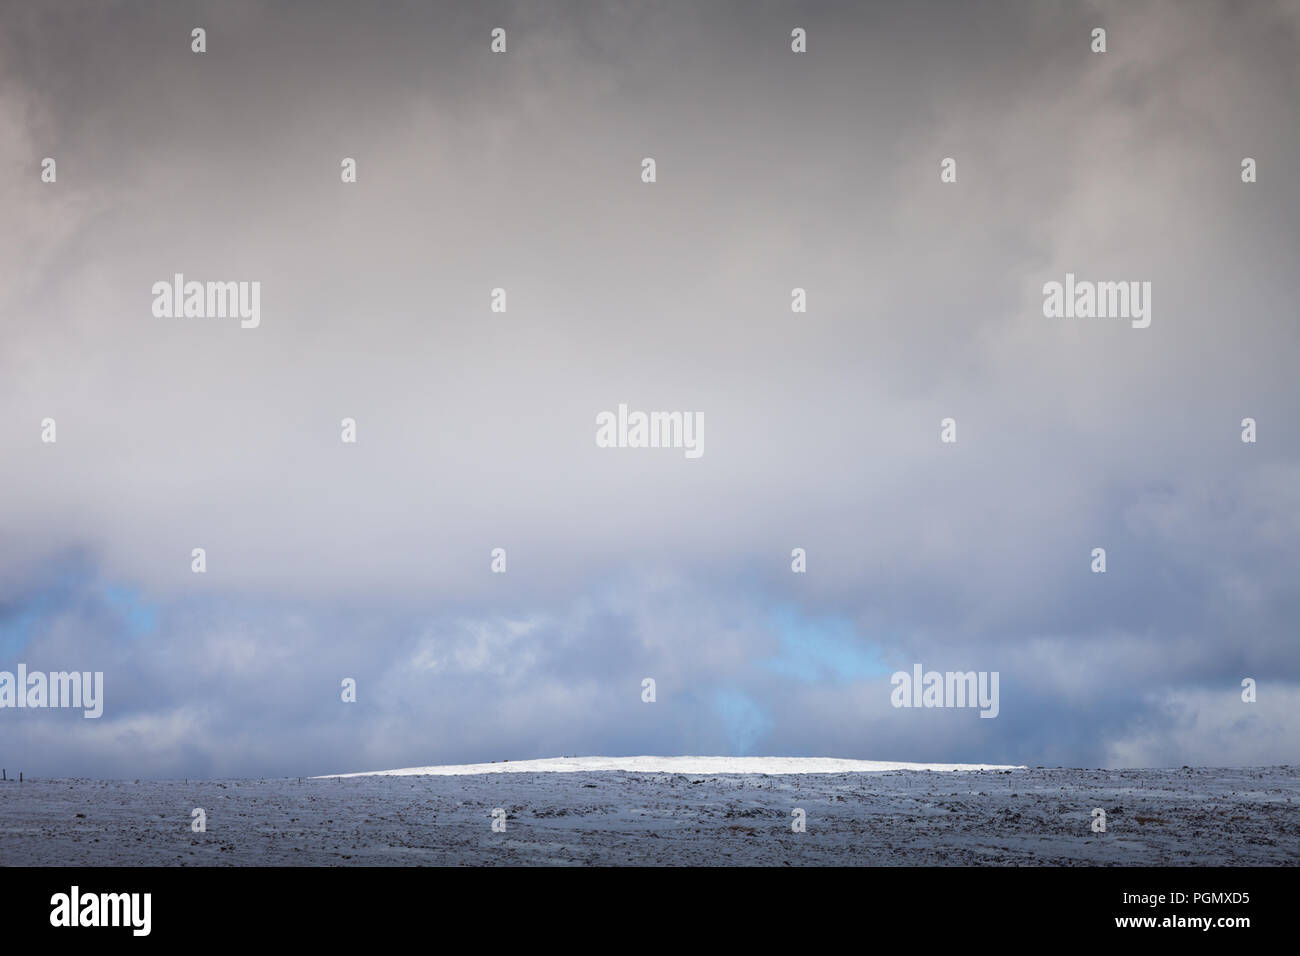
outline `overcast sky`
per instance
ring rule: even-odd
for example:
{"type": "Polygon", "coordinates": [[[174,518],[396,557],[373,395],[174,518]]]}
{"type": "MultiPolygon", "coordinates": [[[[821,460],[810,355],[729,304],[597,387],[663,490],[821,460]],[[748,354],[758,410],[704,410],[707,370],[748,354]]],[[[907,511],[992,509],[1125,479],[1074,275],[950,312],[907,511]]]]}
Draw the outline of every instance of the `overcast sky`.
{"type": "Polygon", "coordinates": [[[1296,273],[1300,255],[1300,2],[817,4],[789,3],[56,3],[5,5],[0,30],[0,669],[104,671],[104,717],[54,710],[0,710],[0,764],[38,776],[290,775],[575,754],[766,754],[1086,766],[1250,765],[1300,762],[1300,445],[1296,273]],[[1000,673],[1000,711],[892,708],[890,673],[914,666],[1000,673]],[[702,412],[705,453],[596,447],[595,415],[618,407],[702,412]],[[261,322],[154,316],[152,284],[173,277],[261,282],[261,322]],[[1087,279],[1152,283],[1151,323],[1043,317],[1044,282],[1087,279]],[[489,51],[492,27],[508,31],[505,54],[489,51]],[[807,53],[790,51],[792,28],[807,29],[807,53]],[[807,289],[808,312],[791,312],[792,288],[807,289]],[[357,183],[341,183],[342,158],[357,160],[357,183]],[[207,573],[190,572],[194,547],[207,549],[207,573]],[[357,443],[340,441],[342,418],[357,420],[357,443]],[[1091,53],[1093,27],[1107,29],[1107,52],[1091,53]],[[1242,183],[1242,158],[1257,160],[1258,182],[1242,183]],[[507,289],[508,312],[488,308],[495,287],[507,289]],[[207,52],[191,52],[192,28],[206,28],[207,52]],[[940,183],[943,158],[956,159],[957,182],[940,183]],[[957,420],[957,443],[939,441],[945,417],[957,420]],[[1244,417],[1257,420],[1258,442],[1240,441],[1244,417]],[[807,550],[807,573],[791,573],[794,547],[807,550]],[[1107,573],[1091,572],[1094,547],[1107,549],[1107,573]],[[57,182],[41,182],[42,158],[57,160],[57,182]],[[641,182],[642,158],[656,159],[657,182],[641,182]],[[340,700],[344,677],[357,680],[357,703],[340,700]],[[44,418],[57,420],[57,443],[40,441],[44,418]],[[1245,677],[1259,682],[1255,704],[1240,700],[1245,677]]]}

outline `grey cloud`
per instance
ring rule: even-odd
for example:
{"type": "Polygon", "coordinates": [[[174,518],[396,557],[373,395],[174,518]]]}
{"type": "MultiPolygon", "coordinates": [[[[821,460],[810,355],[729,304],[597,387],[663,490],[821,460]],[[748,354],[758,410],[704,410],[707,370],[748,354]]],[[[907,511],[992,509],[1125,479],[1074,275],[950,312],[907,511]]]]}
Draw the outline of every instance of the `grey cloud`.
{"type": "MultiPolygon", "coordinates": [[[[247,4],[36,6],[6,11],[0,37],[0,201],[12,226],[0,240],[0,451],[8,465],[0,525],[1,668],[16,656],[109,660],[115,704],[97,728],[0,714],[0,741],[44,772],[151,773],[307,772],[628,748],[677,753],[730,746],[717,694],[742,694],[772,719],[756,748],[874,758],[1059,763],[1226,761],[1239,678],[1266,675],[1294,694],[1299,457],[1294,363],[1300,13],[1295,4],[893,4],[848,10],[815,4],[247,4]],[[780,649],[769,614],[784,606],[852,621],[862,648],[896,659],[1004,672],[1000,719],[893,711],[881,679],[806,685],[760,666],[780,649]],[[593,443],[595,413],[620,403],[705,413],[705,457],[600,450],[593,443]],[[149,287],[170,275],[263,282],[262,328],[151,316],[149,287]],[[1064,275],[1153,281],[1153,325],[1043,319],[1041,285],[1064,275]],[[130,587],[159,615],[156,632],[134,635],[99,594],[130,587]],[[360,678],[370,704],[342,712],[336,686],[345,672],[360,678]],[[655,674],[665,693],[653,710],[639,701],[639,680],[655,674]],[[508,55],[487,53],[489,28],[510,29],[508,55]],[[1088,30],[1106,26],[1111,52],[1088,54],[1088,30]],[[787,52],[794,24],[809,29],[810,53],[787,52]],[[939,445],[940,418],[959,420],[959,444],[939,445]],[[207,26],[209,53],[189,53],[189,28],[207,26]],[[1108,548],[1108,574],[1087,572],[1091,547],[1108,548]],[[793,546],[808,548],[809,574],[788,573],[793,546]],[[58,445],[36,441],[45,415],[58,418],[58,445]],[[958,184],[938,184],[942,157],[958,158],[958,184]],[[342,417],[358,419],[359,445],[338,442],[342,417]],[[358,158],[359,183],[339,184],[342,157],[358,158]],[[790,314],[791,287],[808,288],[809,313],[790,314]],[[1260,420],[1258,445],[1236,438],[1246,415],[1260,420]],[[1258,158],[1260,182],[1240,184],[1238,162],[1258,158]],[[193,546],[208,548],[209,574],[189,573],[193,546]],[[657,157],[659,182],[639,183],[641,157],[657,157]],[[487,311],[494,286],[508,288],[509,313],[487,311]],[[37,179],[44,155],[59,160],[56,186],[37,179]],[[488,573],[495,546],[509,549],[509,573],[488,573]]],[[[1254,760],[1297,760],[1292,711],[1269,704],[1254,760]]]]}

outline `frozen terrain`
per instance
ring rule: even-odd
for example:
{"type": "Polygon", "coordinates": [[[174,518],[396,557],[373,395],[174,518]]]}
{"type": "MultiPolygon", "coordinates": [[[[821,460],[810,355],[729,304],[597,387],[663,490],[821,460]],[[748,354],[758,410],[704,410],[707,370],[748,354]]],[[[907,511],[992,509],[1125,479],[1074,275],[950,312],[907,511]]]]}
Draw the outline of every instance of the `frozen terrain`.
{"type": "Polygon", "coordinates": [[[756,773],[709,771],[670,762],[673,769],[597,770],[560,765],[541,772],[523,764],[399,771],[347,777],[201,781],[111,781],[47,779],[0,783],[0,863],[8,865],[517,865],[521,864],[996,865],[1198,864],[1293,865],[1300,856],[1300,778],[1296,767],[1112,771],[1044,768],[937,772],[912,770],[756,773]],[[191,810],[201,806],[207,813],[207,833],[191,833],[191,810]],[[1095,806],[1106,810],[1106,833],[1090,831],[1095,806]],[[806,810],[807,832],[791,832],[793,809],[806,810]],[[505,810],[506,832],[492,830],[493,809],[505,810]]]}
{"type": "Polygon", "coordinates": [[[417,776],[432,775],[469,775],[493,773],[615,771],[639,772],[644,774],[767,775],[900,771],[1007,770],[1024,768],[1007,765],[902,763],[819,757],[638,756],[630,757],[568,757],[458,765],[448,765],[342,774],[346,777],[377,775],[417,776]]]}

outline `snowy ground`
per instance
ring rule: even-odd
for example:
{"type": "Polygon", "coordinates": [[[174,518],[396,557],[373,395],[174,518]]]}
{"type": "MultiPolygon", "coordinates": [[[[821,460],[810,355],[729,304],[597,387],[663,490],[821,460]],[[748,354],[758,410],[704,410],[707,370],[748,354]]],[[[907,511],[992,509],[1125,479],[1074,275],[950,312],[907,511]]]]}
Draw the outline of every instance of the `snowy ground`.
{"type": "Polygon", "coordinates": [[[339,775],[347,777],[375,775],[469,775],[490,773],[623,771],[647,774],[764,775],[819,774],[905,770],[921,771],[984,770],[1008,770],[1025,768],[1008,765],[904,763],[818,757],[641,756],[623,757],[580,757],[576,756],[528,760],[456,765],[446,765],[344,774],[339,775]]]}
{"type": "Polygon", "coordinates": [[[346,777],[188,782],[53,780],[0,783],[0,865],[261,865],[758,864],[762,865],[1119,864],[1293,865],[1300,856],[1300,768],[1102,771],[1033,769],[938,772],[916,770],[758,773],[688,771],[682,763],[669,772],[574,769],[550,773],[491,764],[489,772],[390,773],[346,777]],[[191,809],[207,811],[207,833],[191,833],[191,809]],[[1093,807],[1107,810],[1106,833],[1090,831],[1093,807]],[[791,810],[806,810],[807,832],[791,832],[791,810]],[[492,810],[506,810],[506,832],[492,832],[492,810]]]}

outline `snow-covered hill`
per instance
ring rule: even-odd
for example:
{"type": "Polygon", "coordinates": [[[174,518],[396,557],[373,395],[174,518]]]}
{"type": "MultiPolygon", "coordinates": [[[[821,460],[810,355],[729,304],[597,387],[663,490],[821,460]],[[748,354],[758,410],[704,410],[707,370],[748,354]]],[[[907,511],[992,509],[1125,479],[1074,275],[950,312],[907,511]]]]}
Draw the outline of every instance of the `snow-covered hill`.
{"type": "Polygon", "coordinates": [[[458,765],[432,766],[329,775],[347,777],[370,776],[467,775],[495,773],[576,772],[619,771],[642,773],[673,773],[703,775],[748,774],[827,774],[860,772],[1013,770],[1025,768],[1011,765],[914,763],[814,757],[639,756],[625,757],[577,756],[553,758],[458,765]]]}

